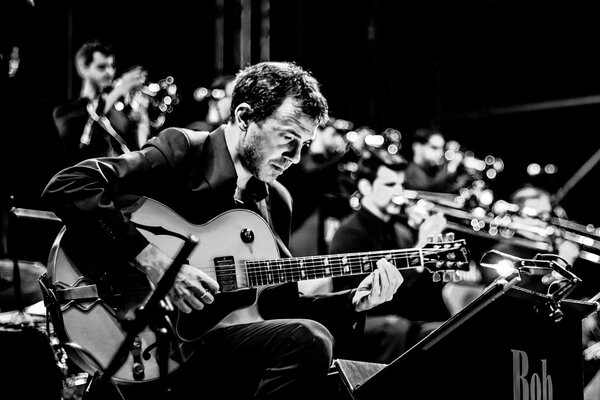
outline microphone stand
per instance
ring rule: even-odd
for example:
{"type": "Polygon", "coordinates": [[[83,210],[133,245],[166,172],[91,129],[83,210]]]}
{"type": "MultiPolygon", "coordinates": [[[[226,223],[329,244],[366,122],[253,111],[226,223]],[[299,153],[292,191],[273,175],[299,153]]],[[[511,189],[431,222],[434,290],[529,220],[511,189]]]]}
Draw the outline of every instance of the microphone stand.
{"type": "Polygon", "coordinates": [[[551,270],[557,273],[567,282],[552,293],[545,294],[546,301],[545,304],[548,308],[548,315],[557,322],[561,320],[563,316],[560,306],[560,302],[566,298],[583,280],[569,270],[571,266],[564,258],[554,254],[537,254],[533,259],[525,259],[495,250],[491,250],[486,253],[482,259],[490,254],[494,254],[513,263],[515,269],[519,274],[538,275],[545,274],[545,271],[551,270]]]}
{"type": "MultiPolygon", "coordinates": [[[[112,376],[116,373],[126,360],[129,352],[135,347],[134,343],[137,336],[146,326],[150,326],[155,332],[157,339],[157,356],[160,378],[165,384],[168,371],[169,352],[168,331],[167,327],[171,327],[169,319],[165,312],[163,300],[174,283],[176,277],[182,266],[198,243],[198,238],[192,234],[185,242],[171,264],[158,282],[154,291],[145,303],[136,310],[134,319],[126,325],[127,335],[109,364],[101,375],[98,370],[86,386],[83,398],[97,400],[106,399],[108,384],[111,383],[122,399],[123,397],[112,381],[112,376]]],[[[165,385],[165,392],[170,393],[170,388],[165,385]]]]}
{"type": "MultiPolygon", "coordinates": [[[[7,237],[6,246],[6,251],[9,257],[12,262],[13,268],[13,273],[12,282],[14,291],[15,309],[17,310],[17,314],[20,318],[18,319],[24,319],[25,312],[25,308],[22,291],[22,281],[20,271],[20,263],[18,257],[13,253],[11,256],[10,245],[10,237],[7,237]]],[[[10,212],[7,219],[7,228],[6,230],[10,235],[12,227],[15,225],[16,219],[16,215],[10,212]]]]}

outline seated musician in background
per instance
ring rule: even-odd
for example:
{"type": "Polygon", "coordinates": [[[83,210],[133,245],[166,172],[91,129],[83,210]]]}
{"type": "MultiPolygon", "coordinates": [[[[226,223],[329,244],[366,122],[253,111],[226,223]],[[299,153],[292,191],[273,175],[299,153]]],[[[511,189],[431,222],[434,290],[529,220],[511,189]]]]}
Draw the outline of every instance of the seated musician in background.
{"type": "MultiPolygon", "coordinates": [[[[331,254],[422,247],[427,241],[428,236],[438,236],[446,227],[445,217],[439,213],[429,215],[423,210],[416,206],[407,207],[404,214],[398,201],[403,192],[404,170],[407,164],[401,156],[391,154],[384,150],[375,150],[360,160],[357,174],[359,190],[361,194],[361,207],[346,219],[335,233],[330,248],[331,254]]],[[[426,272],[414,269],[403,271],[404,283],[391,301],[376,307],[368,311],[364,334],[352,355],[353,358],[372,362],[389,363],[438,326],[450,316],[441,296],[442,283],[432,281],[432,275],[426,272]]],[[[333,277],[333,290],[339,290],[353,286],[357,283],[354,277],[333,277]]]]}
{"type": "MultiPolygon", "coordinates": [[[[107,247],[106,252],[130,261],[131,268],[139,268],[155,285],[173,259],[148,241],[135,227],[125,206],[143,195],[161,201],[192,224],[204,224],[223,212],[237,208],[250,209],[263,216],[274,231],[281,255],[289,255],[285,246],[288,241],[292,209],[289,193],[275,180],[291,165],[299,162],[301,149],[313,139],[317,125],[327,119],[328,106],[315,78],[296,64],[283,62],[265,62],[245,68],[238,73],[232,97],[231,116],[227,124],[210,133],[169,128],[147,142],[141,150],[111,158],[90,159],[59,172],[46,187],[43,197],[70,230],[82,235],[89,233],[107,247]]],[[[319,296],[300,296],[295,284],[273,285],[260,292],[257,308],[266,320],[213,328],[192,344],[197,349],[188,361],[172,375],[177,379],[173,387],[176,393],[200,392],[202,398],[263,399],[311,399],[325,397],[325,380],[338,346],[359,333],[364,321],[364,312],[392,298],[403,279],[398,270],[383,258],[377,262],[377,268],[353,289],[319,296]]],[[[198,267],[184,264],[168,297],[184,314],[204,309],[208,311],[220,306],[220,284],[198,267]]]]}
{"type": "MultiPolygon", "coordinates": [[[[560,205],[553,202],[551,194],[540,186],[526,184],[517,189],[508,199],[508,204],[498,201],[494,207],[495,214],[509,214],[515,223],[515,242],[499,242],[492,249],[521,258],[532,259],[538,254],[550,253],[560,256],[568,263],[569,269],[582,279],[583,283],[570,294],[569,298],[585,300],[598,292],[598,281],[597,264],[589,265],[587,260],[581,258],[581,247],[572,241],[562,239],[559,234],[554,237],[543,233],[548,226],[546,221],[548,217],[557,217],[555,210],[559,210],[562,218],[566,217],[560,205]],[[532,244],[540,244],[539,248],[519,244],[519,239],[524,239],[532,244]]],[[[585,390],[597,390],[600,386],[597,379],[592,380],[600,368],[600,356],[588,349],[600,340],[598,317],[598,313],[592,313],[583,320],[582,327],[582,346],[584,353],[589,352],[583,359],[583,371],[584,385],[593,385],[585,390]]],[[[522,274],[519,286],[545,294],[553,291],[553,286],[559,283],[560,275],[554,271],[541,276],[533,276],[522,274]]],[[[499,275],[493,268],[482,268],[483,276],[485,283],[489,283],[499,275]]],[[[488,257],[488,262],[501,261],[501,256],[488,257]]]]}
{"type": "Polygon", "coordinates": [[[76,53],[75,60],[76,71],[81,78],[80,96],[76,99],[56,107],[53,112],[53,118],[67,157],[66,164],[71,165],[88,158],[94,157],[120,155],[130,150],[139,150],[150,134],[150,122],[148,114],[148,99],[136,91],[146,82],[147,73],[139,66],[131,68],[115,82],[115,55],[111,45],[98,41],[91,41],[83,44],[76,53]]]}
{"type": "Polygon", "coordinates": [[[216,77],[212,82],[209,88],[198,88],[195,93],[195,98],[198,102],[205,103],[207,108],[204,120],[193,121],[185,127],[189,129],[203,131],[211,131],[216,129],[221,125],[227,123],[230,116],[231,98],[235,82],[235,75],[225,74],[216,77]]]}
{"type": "Polygon", "coordinates": [[[405,189],[445,193],[457,193],[460,188],[467,186],[470,178],[461,167],[462,158],[457,156],[448,161],[444,158],[445,148],[445,138],[439,131],[428,128],[420,128],[413,132],[411,146],[412,154],[405,173],[405,189]]]}
{"type": "MultiPolygon", "coordinates": [[[[509,198],[509,204],[518,208],[511,217],[515,227],[515,241],[498,242],[493,248],[501,252],[527,259],[533,258],[539,253],[554,253],[563,258],[572,267],[579,256],[580,248],[576,243],[564,240],[558,236],[553,236],[546,233],[547,224],[546,219],[553,215],[554,206],[549,192],[540,187],[529,185],[524,185],[515,191],[509,198]],[[537,244],[541,247],[519,245],[519,239],[525,239],[524,243],[537,244]]],[[[519,284],[534,290],[546,291],[551,283],[558,277],[555,272],[541,278],[522,276],[523,281],[519,284]]],[[[489,283],[497,277],[497,272],[488,268],[482,268],[485,283],[489,283]]],[[[497,202],[494,206],[495,211],[500,214],[507,213],[507,209],[502,210],[502,202],[497,202]]]]}

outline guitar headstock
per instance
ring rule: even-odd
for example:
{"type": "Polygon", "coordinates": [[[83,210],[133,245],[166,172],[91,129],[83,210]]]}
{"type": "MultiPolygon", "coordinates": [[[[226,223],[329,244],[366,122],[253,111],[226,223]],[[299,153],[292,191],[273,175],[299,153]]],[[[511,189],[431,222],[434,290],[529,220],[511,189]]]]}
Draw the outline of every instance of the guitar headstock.
{"type": "Polygon", "coordinates": [[[465,239],[454,240],[454,233],[449,233],[444,236],[438,235],[437,240],[430,239],[426,245],[422,247],[423,261],[423,266],[433,273],[433,280],[438,281],[443,280],[444,282],[461,280],[460,271],[469,271],[470,255],[465,239]]]}

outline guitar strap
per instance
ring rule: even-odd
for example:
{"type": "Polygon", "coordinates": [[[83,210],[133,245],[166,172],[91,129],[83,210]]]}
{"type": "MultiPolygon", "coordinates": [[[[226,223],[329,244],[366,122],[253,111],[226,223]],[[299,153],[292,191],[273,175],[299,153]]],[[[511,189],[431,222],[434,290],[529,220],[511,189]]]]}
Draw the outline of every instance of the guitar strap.
{"type": "Polygon", "coordinates": [[[256,204],[271,228],[274,235],[280,251],[282,257],[292,258],[292,254],[288,248],[284,243],[276,231],[274,226],[272,222],[271,213],[271,204],[270,199],[271,198],[267,197],[256,204]]]}
{"type": "Polygon", "coordinates": [[[104,115],[100,116],[96,111],[96,108],[98,104],[98,99],[89,103],[86,108],[88,113],[90,117],[87,122],[83,133],[81,137],[80,144],[88,146],[91,140],[91,129],[94,121],[96,122],[118,142],[120,147],[123,154],[131,152],[130,151],[122,137],[118,134],[112,126],[108,118],[104,115]]]}
{"type": "Polygon", "coordinates": [[[257,201],[252,198],[252,195],[248,195],[248,193],[244,193],[241,197],[242,197],[242,203],[250,210],[256,212],[263,217],[270,227],[273,234],[275,238],[282,257],[292,258],[291,252],[279,236],[273,224],[271,216],[271,202],[269,197],[267,196],[257,201]]]}

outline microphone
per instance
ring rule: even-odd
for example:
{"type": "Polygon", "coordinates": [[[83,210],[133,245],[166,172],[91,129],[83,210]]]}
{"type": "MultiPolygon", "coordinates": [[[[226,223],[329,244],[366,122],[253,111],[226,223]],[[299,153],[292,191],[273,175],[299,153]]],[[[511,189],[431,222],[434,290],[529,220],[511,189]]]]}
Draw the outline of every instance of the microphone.
{"type": "Polygon", "coordinates": [[[568,294],[572,292],[574,288],[583,281],[576,275],[567,269],[569,265],[566,261],[559,256],[550,254],[537,254],[534,259],[525,259],[495,250],[490,250],[483,255],[480,265],[495,268],[500,275],[503,268],[500,268],[501,262],[494,264],[490,263],[486,265],[482,260],[491,253],[501,257],[505,260],[513,263],[513,271],[517,271],[519,275],[522,273],[533,276],[542,276],[542,282],[549,285],[547,296],[551,297],[553,303],[549,304],[551,308],[550,316],[555,316],[556,312],[553,307],[561,300],[567,297],[568,294]],[[544,282],[544,277],[548,277],[548,270],[552,270],[552,274],[558,274],[558,279],[554,279],[544,282]],[[560,282],[556,290],[550,291],[555,282],[560,282]],[[566,267],[556,261],[562,261],[567,265],[566,267]],[[546,259],[541,259],[537,257],[546,257],[546,259]]]}
{"type": "Polygon", "coordinates": [[[528,259],[522,258],[493,249],[485,253],[482,259],[486,258],[489,254],[493,254],[498,256],[505,260],[509,261],[513,264],[515,268],[523,267],[528,268],[534,267],[541,268],[551,269],[555,262],[551,260],[535,259],[528,259]]]}

